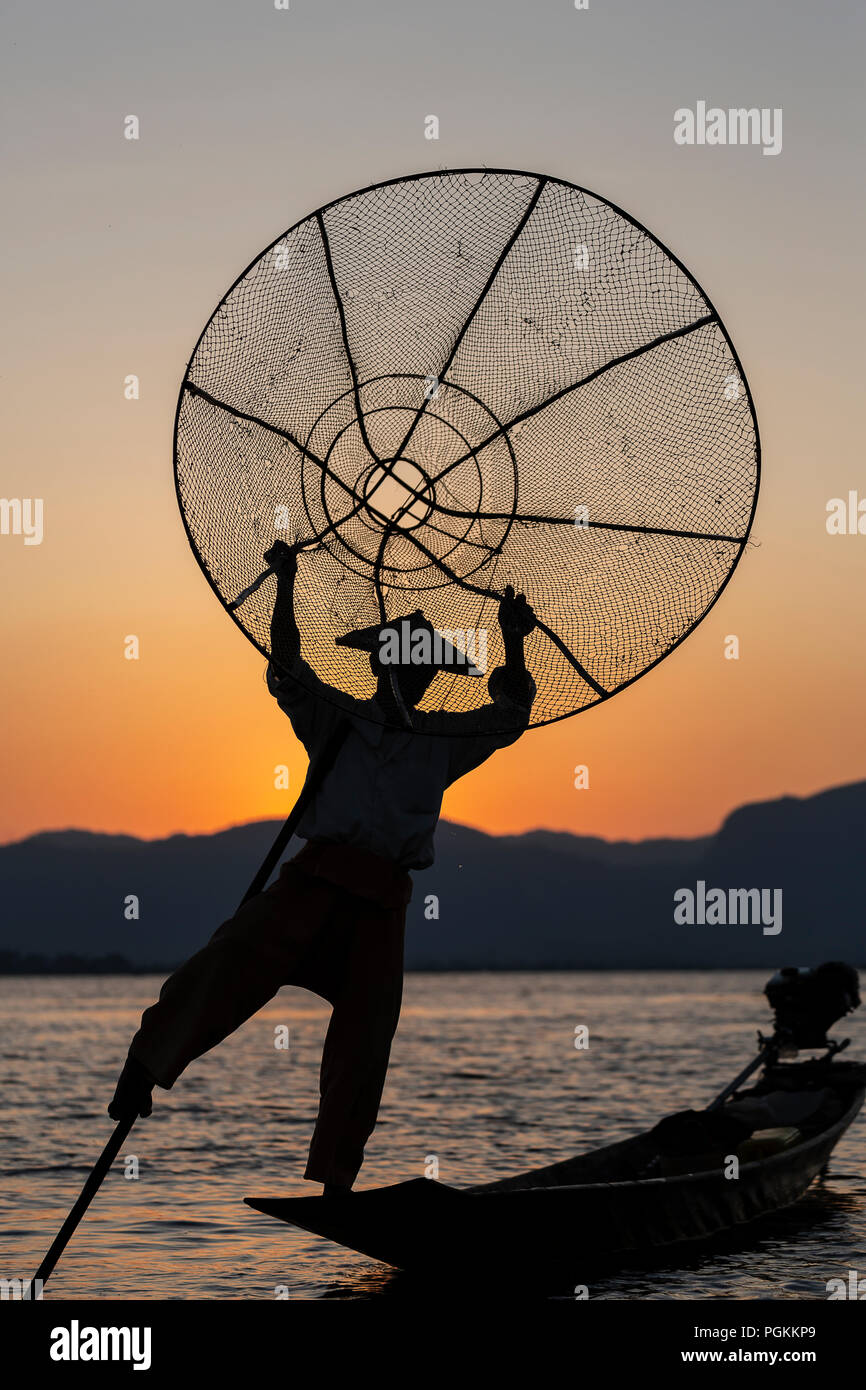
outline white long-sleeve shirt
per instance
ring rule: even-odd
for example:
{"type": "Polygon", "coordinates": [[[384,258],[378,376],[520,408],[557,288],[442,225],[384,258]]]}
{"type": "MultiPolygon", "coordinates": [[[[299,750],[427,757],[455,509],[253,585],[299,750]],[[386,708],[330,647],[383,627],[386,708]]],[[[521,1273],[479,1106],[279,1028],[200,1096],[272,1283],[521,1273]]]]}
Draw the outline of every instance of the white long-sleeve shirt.
{"type": "Polygon", "coordinates": [[[522,731],[499,733],[503,723],[527,726],[536,686],[528,676],[526,706],[500,691],[495,701],[474,712],[435,716],[436,735],[424,732],[432,717],[413,710],[413,731],[390,727],[375,699],[360,702],[338,694],[340,705],[333,703],[336,692],[319,680],[307,663],[297,656],[281,679],[270,665],[267,672],[268,685],[312,759],[339,723],[346,720],[350,727],[333,765],[301,818],[297,833],[302,839],[324,839],[360,847],[409,869],[425,868],[434,861],[433,837],[446,787],[485,761],[493,752],[516,741],[522,731]]]}

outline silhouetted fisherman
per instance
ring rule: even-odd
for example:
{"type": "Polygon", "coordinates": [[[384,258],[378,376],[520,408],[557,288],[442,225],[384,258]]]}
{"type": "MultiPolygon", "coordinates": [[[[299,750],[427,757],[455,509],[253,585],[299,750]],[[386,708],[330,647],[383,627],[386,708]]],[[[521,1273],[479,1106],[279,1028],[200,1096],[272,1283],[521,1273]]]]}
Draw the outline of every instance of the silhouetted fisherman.
{"type": "Polygon", "coordinates": [[[170,1089],[187,1066],[248,1020],[285,985],[304,986],[334,1006],[322,1056],[319,1111],[304,1177],[324,1184],[326,1194],[349,1191],[363,1161],[364,1145],[374,1128],[401,1004],[405,912],[413,888],[409,872],[433,863],[433,837],[446,787],[516,739],[528,723],[536,688],[524,662],[524,640],[535,624],[525,597],[507,589],[498,609],[506,663],[492,672],[487,685],[493,703],[471,712],[434,716],[438,736],[425,735],[432,718],[416,708],[439,670],[479,675],[453,646],[441,639],[421,612],[336,639],[338,643],[367,653],[378,683],[375,698],[360,703],[323,684],[303,659],[293,604],[298,550],[278,541],[265,557],[278,575],[268,685],[314,762],[340,721],[349,721],[348,734],[299,824],[298,833],[307,843],[282,869],[273,885],[248,901],[163,985],[158,1002],[144,1012],[108,1111],[114,1120],[150,1114],[152,1086],[170,1089]],[[384,641],[408,621],[410,642],[430,660],[384,664],[384,641]],[[502,735],[503,724],[519,731],[502,735]]]}

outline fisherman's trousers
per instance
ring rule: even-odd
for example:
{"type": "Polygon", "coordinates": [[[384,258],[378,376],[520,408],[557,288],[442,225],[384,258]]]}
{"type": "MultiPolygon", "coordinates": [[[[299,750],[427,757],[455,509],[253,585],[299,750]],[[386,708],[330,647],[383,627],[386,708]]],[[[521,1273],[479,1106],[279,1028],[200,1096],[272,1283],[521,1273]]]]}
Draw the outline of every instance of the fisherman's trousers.
{"type": "Polygon", "coordinates": [[[218,1044],[268,1002],[283,985],[301,986],[321,996],[334,1006],[322,1056],[319,1111],[304,1177],[318,1182],[351,1185],[362,1165],[365,1143],[374,1129],[401,1004],[405,915],[412,888],[410,876],[394,864],[365,851],[324,841],[312,841],[284,866],[275,884],[246,903],[163,985],[158,1002],[146,1010],[129,1051],[160,1087],[170,1088],[189,1063],[218,1044]]]}

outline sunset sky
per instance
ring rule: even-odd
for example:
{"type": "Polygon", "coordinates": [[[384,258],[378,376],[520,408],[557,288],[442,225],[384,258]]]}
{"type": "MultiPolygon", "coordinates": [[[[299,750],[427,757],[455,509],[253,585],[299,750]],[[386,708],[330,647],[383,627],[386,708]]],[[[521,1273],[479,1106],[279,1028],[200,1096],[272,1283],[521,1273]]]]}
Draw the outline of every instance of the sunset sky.
{"type": "Polygon", "coordinates": [[[178,386],[197,336],[229,283],[281,231],[341,193],[417,170],[485,164],[544,172],[587,187],[628,210],[679,256],[714,302],[738,350],[754,396],[763,444],[763,484],[751,547],[714,612],[667,661],[607,705],[527,736],[446,794],[445,816],[498,833],[544,826],[615,838],[706,834],[741,802],[818,790],[866,776],[866,535],[828,535],[826,503],[853,490],[866,500],[863,442],[863,195],[860,106],[863,12],[848,1],[682,0],[661,5],[595,0],[582,12],[570,2],[292,0],[288,12],[243,0],[122,6],[89,2],[81,7],[10,5],[4,25],[5,308],[2,497],[44,499],[44,543],[0,535],[3,664],[0,841],[68,825],[151,836],[204,831],[288,811],[292,792],[274,790],[274,765],[287,762],[297,791],[306,762],[287,722],[265,690],[262,659],[220,608],[192,557],[178,512],[172,474],[172,430],[178,386]],[[706,104],[783,108],[783,151],[771,158],[755,147],[679,147],[673,139],[675,109],[706,104]],[[139,142],[123,139],[123,118],[133,112],[142,122],[139,142]],[[574,765],[589,765],[590,790],[573,789],[574,765]],[[124,378],[139,375],[141,400],[124,400],[124,378]],[[423,138],[427,114],[440,117],[440,140],[423,138]],[[727,635],[739,636],[740,660],[723,659],[727,635]],[[124,660],[124,638],[138,636],[140,660],[124,660]]]}

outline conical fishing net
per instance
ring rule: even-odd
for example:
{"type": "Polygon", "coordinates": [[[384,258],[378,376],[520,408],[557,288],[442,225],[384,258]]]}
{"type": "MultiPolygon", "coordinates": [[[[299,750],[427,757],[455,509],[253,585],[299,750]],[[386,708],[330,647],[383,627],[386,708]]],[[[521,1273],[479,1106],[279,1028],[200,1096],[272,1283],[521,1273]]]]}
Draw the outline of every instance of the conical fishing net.
{"type": "MultiPolygon", "coordinates": [[[[225,295],[199,340],[182,386],[176,424],[176,481],[189,539],[211,585],[251,641],[267,656],[276,583],[261,557],[276,539],[311,542],[300,558],[295,601],[304,659],[336,692],[366,700],[376,689],[367,659],[334,641],[348,631],[421,609],[437,631],[490,670],[504,659],[496,609],[506,584],[525,593],[540,622],[526,641],[526,660],[537,684],[533,725],[572,715],[619,691],[663,658],[704,616],[729,579],[747,541],[757,495],[758,443],[754,410],[739,361],[719,317],[687,271],[645,229],[601,198],[559,180],[518,172],[481,170],[422,174],[353,193],[300,222],[263,252],[225,295]]],[[[485,681],[440,671],[420,705],[431,713],[472,710],[489,700],[485,681]]]]}

